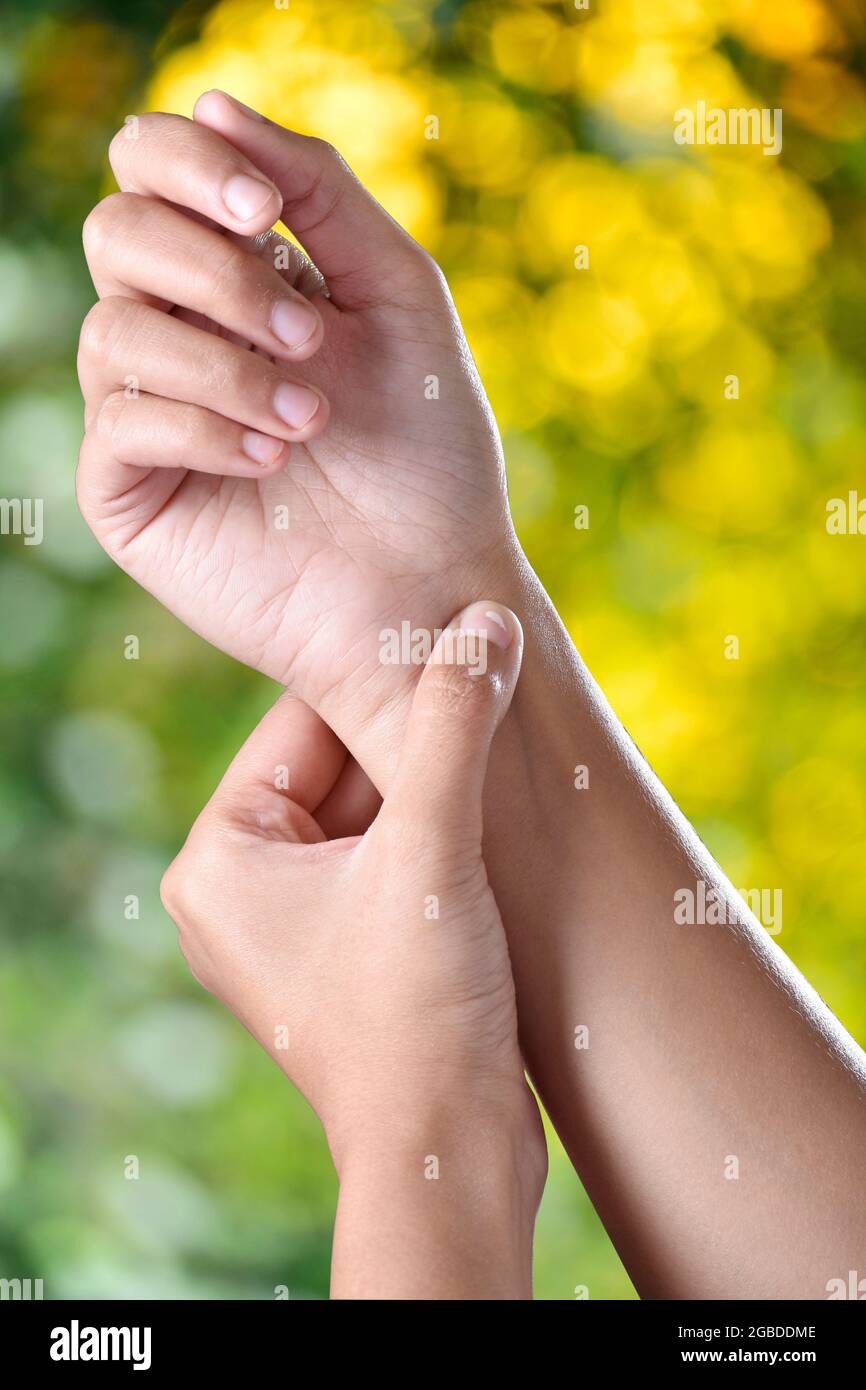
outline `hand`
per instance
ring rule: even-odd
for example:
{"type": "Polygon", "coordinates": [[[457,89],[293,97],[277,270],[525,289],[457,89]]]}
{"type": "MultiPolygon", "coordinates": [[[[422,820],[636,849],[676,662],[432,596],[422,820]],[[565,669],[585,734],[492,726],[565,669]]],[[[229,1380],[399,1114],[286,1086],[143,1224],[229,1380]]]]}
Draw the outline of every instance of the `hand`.
{"type": "MultiPolygon", "coordinates": [[[[413,687],[411,667],[381,664],[379,631],[405,621],[433,632],[490,577],[496,583],[517,550],[508,514],[499,438],[446,287],[435,264],[368,195],[336,153],[322,142],[283,130],[217,92],[197,103],[194,120],[150,114],[115,137],[109,154],[121,190],[98,205],[85,224],[85,248],[99,299],[84,324],[79,362],[87,416],[77,484],[82,511],[101,543],[121,566],[206,639],[280,681],[318,710],[345,740],[397,706],[404,715],[413,687]],[[315,261],[315,266],[270,228],[280,213],[315,261]]],[[[376,739],[381,767],[395,741],[376,739]]]]}
{"type": "Polygon", "coordinates": [[[510,611],[481,603],[470,608],[444,633],[418,685],[394,783],[376,820],[363,838],[328,841],[310,814],[279,786],[281,769],[294,762],[304,707],[284,695],[235,759],[163,881],[164,903],[178,925],[183,952],[199,982],[223,1000],[302,1091],[321,1118],[339,1171],[384,1139],[390,1144],[416,1122],[426,1124],[425,1141],[432,1151],[457,1112],[471,1128],[493,1118],[501,1128],[524,1137],[536,1171],[543,1142],[537,1109],[525,1082],[517,1035],[514,990],[502,923],[487,880],[481,852],[482,795],[490,744],[513,693],[522,654],[522,632],[510,611]]]}

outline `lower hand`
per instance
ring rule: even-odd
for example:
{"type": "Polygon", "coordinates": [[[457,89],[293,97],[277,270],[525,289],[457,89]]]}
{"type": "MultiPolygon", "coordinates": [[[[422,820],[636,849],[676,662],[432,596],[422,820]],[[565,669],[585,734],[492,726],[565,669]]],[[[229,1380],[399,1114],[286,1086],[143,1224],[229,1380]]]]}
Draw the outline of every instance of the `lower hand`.
{"type": "Polygon", "coordinates": [[[492,604],[475,604],[448,628],[418,683],[395,779],[377,819],[363,837],[328,841],[314,817],[285,788],[284,769],[298,764],[309,711],[290,697],[280,699],[235,759],[163,881],[164,903],[178,925],[183,952],[199,981],[227,1004],[304,1094],[321,1118],[340,1174],[366,1166],[370,1153],[417,1141],[419,1159],[490,1131],[506,1134],[527,1157],[523,1176],[529,1205],[537,1204],[544,1170],[544,1144],[537,1108],[525,1081],[518,1039],[514,991],[505,934],[481,856],[482,794],[490,745],[513,694],[522,655],[523,634],[513,614],[492,604]]]}

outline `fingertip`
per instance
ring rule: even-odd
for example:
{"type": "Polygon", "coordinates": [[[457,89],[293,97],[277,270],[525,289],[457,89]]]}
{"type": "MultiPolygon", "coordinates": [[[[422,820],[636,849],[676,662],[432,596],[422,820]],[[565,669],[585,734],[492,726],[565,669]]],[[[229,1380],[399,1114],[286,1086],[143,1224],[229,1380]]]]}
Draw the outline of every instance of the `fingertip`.
{"type": "Polygon", "coordinates": [[[521,660],[524,633],[514,612],[496,601],[479,600],[458,612],[438,635],[415,691],[395,780],[385,799],[386,820],[413,814],[426,823],[432,837],[454,846],[459,838],[464,853],[469,842],[480,845],[483,788],[493,739],[510,705],[521,660]]]}
{"type": "Polygon", "coordinates": [[[246,235],[265,230],[276,222],[282,210],[283,200],[275,185],[265,178],[242,170],[231,174],[224,184],[222,190],[223,203],[229,214],[238,224],[239,230],[246,235]]]}
{"type": "Polygon", "coordinates": [[[218,118],[221,111],[225,111],[226,107],[230,103],[230,99],[222,90],[213,88],[206,91],[197,98],[193,108],[193,119],[203,124],[211,124],[211,118],[218,118]]]}
{"type": "Polygon", "coordinates": [[[327,425],[330,414],[329,400],[320,390],[305,383],[286,380],[279,384],[274,395],[273,402],[276,415],[283,423],[293,442],[304,442],[321,434],[327,425]]]}
{"type": "Polygon", "coordinates": [[[324,336],[324,325],[318,310],[308,301],[299,297],[286,297],[275,304],[270,321],[271,331],[277,341],[277,352],[296,361],[308,360],[320,349],[324,336]]]}
{"type": "MultiPolygon", "coordinates": [[[[239,165],[236,156],[234,169],[225,170],[226,177],[221,189],[222,204],[236,225],[234,229],[245,235],[254,235],[271,227],[279,218],[283,208],[283,196],[272,180],[243,156],[239,165]]],[[[255,112],[219,89],[209,89],[198,97],[193,108],[193,122],[208,129],[231,145],[237,145],[231,138],[238,112],[263,121],[255,112]]]]}
{"type": "Polygon", "coordinates": [[[251,118],[263,124],[269,123],[265,116],[221,89],[214,88],[208,90],[200,95],[193,108],[193,118],[204,123],[229,118],[235,113],[251,118]]]}
{"type": "Polygon", "coordinates": [[[512,698],[522,657],[523,637],[521,625],[511,610],[494,601],[482,600],[471,604],[454,616],[445,628],[435,634],[436,640],[416,691],[417,709],[446,718],[455,718],[460,725],[481,727],[491,735],[504,716],[512,698]]]}
{"type": "Polygon", "coordinates": [[[193,105],[192,118],[196,120],[200,119],[205,113],[211,98],[221,95],[218,89],[209,89],[199,95],[193,105]]]}
{"type": "Polygon", "coordinates": [[[316,392],[319,397],[319,406],[311,419],[299,434],[299,442],[320,436],[327,427],[330,417],[330,404],[328,398],[320,392],[316,392]]]}
{"type": "Polygon", "coordinates": [[[465,632],[475,632],[484,636],[489,644],[506,651],[514,643],[522,646],[522,628],[518,618],[510,609],[493,601],[479,600],[467,607],[459,617],[459,628],[465,632]]]}
{"type": "Polygon", "coordinates": [[[245,469],[252,463],[256,467],[256,471],[266,475],[278,472],[287,462],[289,446],[286,441],[254,430],[245,430],[242,436],[242,445],[245,469]]]}
{"type": "Polygon", "coordinates": [[[504,605],[492,600],[479,600],[470,605],[454,620],[454,624],[468,643],[478,643],[474,658],[478,674],[495,676],[502,694],[510,699],[521,666],[523,650],[523,632],[521,624],[515,613],[504,605]]]}

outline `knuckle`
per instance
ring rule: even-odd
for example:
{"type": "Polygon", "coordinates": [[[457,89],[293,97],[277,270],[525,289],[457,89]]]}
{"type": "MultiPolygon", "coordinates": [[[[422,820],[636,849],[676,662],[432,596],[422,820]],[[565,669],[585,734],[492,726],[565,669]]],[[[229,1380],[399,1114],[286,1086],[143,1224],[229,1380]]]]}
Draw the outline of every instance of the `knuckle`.
{"type": "Polygon", "coordinates": [[[168,129],[183,118],[159,112],[148,112],[127,117],[112,139],[109,146],[109,160],[114,169],[125,162],[125,158],[144,140],[148,140],[168,129]]]}
{"type": "Polygon", "coordinates": [[[445,274],[433,256],[417,243],[413,243],[409,253],[409,263],[411,267],[411,278],[419,293],[420,302],[425,305],[433,305],[439,313],[443,303],[448,304],[451,298],[450,291],[445,274]]]}
{"type": "Polygon", "coordinates": [[[115,134],[109,143],[108,156],[111,167],[116,170],[120,163],[123,145],[130,143],[130,134],[131,126],[126,122],[115,134]]]}
{"type": "Polygon", "coordinates": [[[101,257],[108,239],[107,229],[105,227],[105,213],[100,209],[104,206],[100,203],[93,208],[85,220],[82,227],[82,242],[86,260],[90,266],[101,257]]]}
{"type": "Polygon", "coordinates": [[[122,433],[119,427],[127,402],[124,392],[119,390],[111,393],[104,399],[98,410],[94,424],[97,437],[104,442],[115,446],[115,451],[118,444],[122,443],[122,433]]]}
{"type": "Polygon", "coordinates": [[[160,896],[162,904],[168,914],[175,920],[184,915],[182,906],[186,899],[187,875],[187,863],[185,859],[185,852],[183,849],[169,866],[162,877],[160,885],[160,896]]]}
{"type": "Polygon", "coordinates": [[[140,138],[149,120],[149,116],[144,114],[127,117],[111,139],[108,150],[108,156],[111,167],[115,170],[122,166],[132,147],[140,138]]]}
{"type": "Polygon", "coordinates": [[[223,902],[224,891],[230,887],[234,876],[235,863],[231,847],[223,833],[222,823],[210,802],[195,823],[183,847],[163,876],[160,890],[163,903],[171,916],[204,925],[223,902]]]}
{"type": "Polygon", "coordinates": [[[121,296],[106,296],[96,302],[88,312],[83,321],[79,343],[79,355],[89,359],[103,359],[110,356],[116,345],[118,338],[128,325],[134,306],[131,301],[121,296]]]}
{"type": "MultiPolygon", "coordinates": [[[[226,397],[245,398],[269,402],[274,387],[277,374],[266,359],[259,355],[241,350],[213,335],[208,335],[208,341],[203,344],[200,362],[200,376],[210,393],[216,397],[225,393],[226,397]]],[[[223,407],[227,415],[231,413],[227,406],[223,407]]]]}
{"type": "Polygon", "coordinates": [[[446,285],[444,274],[438,262],[426,249],[417,243],[413,244],[413,255],[419,271],[437,285],[446,285]]]}
{"type": "Polygon", "coordinates": [[[103,300],[98,300],[85,315],[80,332],[78,352],[80,359],[98,355],[102,344],[104,332],[104,317],[103,300]]]}
{"type": "Polygon", "coordinates": [[[328,196],[335,199],[340,197],[339,191],[334,192],[333,187],[335,179],[338,191],[343,181],[343,176],[349,174],[353,179],[349,164],[337,147],[328,141],[319,137],[307,137],[310,143],[309,147],[314,157],[313,162],[318,171],[314,179],[313,190],[318,192],[323,188],[328,189],[328,196]]]}
{"type": "Polygon", "coordinates": [[[105,260],[127,231],[149,213],[154,216],[160,211],[159,205],[143,195],[125,191],[116,191],[109,194],[94,206],[83,223],[82,238],[86,257],[89,264],[105,260]]]}
{"type": "Polygon", "coordinates": [[[164,874],[160,886],[160,894],[163,906],[176,923],[194,921],[200,916],[205,904],[205,887],[207,883],[206,859],[203,855],[201,843],[192,834],[164,874]]]}
{"type": "Polygon", "coordinates": [[[117,210],[117,200],[122,199],[124,195],[116,192],[109,195],[94,206],[85,220],[82,230],[82,238],[85,254],[89,262],[101,257],[113,234],[117,210]]]}
{"type": "Polygon", "coordinates": [[[249,272],[254,265],[247,253],[231,243],[225,241],[225,249],[202,269],[206,279],[209,294],[215,299],[222,299],[225,294],[236,296],[240,282],[249,278],[249,272]]]}
{"type": "Polygon", "coordinates": [[[445,275],[438,263],[426,250],[405,233],[401,232],[399,239],[399,264],[400,282],[405,302],[418,311],[427,313],[432,310],[437,316],[451,305],[451,295],[445,275]]]}
{"type": "Polygon", "coordinates": [[[311,147],[322,161],[342,164],[345,162],[334,145],[321,137],[310,136],[311,147]]]}

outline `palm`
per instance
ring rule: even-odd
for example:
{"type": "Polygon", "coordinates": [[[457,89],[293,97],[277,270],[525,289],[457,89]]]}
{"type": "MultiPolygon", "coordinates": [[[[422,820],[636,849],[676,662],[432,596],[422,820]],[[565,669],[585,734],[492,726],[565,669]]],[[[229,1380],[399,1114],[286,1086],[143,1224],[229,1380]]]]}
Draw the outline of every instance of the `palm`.
{"type": "Polygon", "coordinates": [[[379,661],[382,628],[440,627],[483,589],[491,550],[511,538],[499,440],[446,287],[433,263],[362,187],[330,146],[262,120],[218,92],[200,98],[193,121],[159,112],[142,117],[132,139],[120,131],[109,152],[121,194],[95,208],[85,240],[97,293],[120,302],[126,328],[112,336],[83,335],[81,366],[88,421],[78,480],[81,508],[103,545],[133,577],[208,641],[285,684],[315,710],[343,742],[387,773],[401,714],[375,739],[371,731],[381,710],[393,711],[412,689],[411,671],[379,661]],[[241,427],[268,428],[275,416],[219,409],[220,372],[237,376],[237,354],[201,353],[217,370],[197,373],[195,330],[228,336],[237,346],[252,323],[258,352],[274,299],[273,270],[319,307],[325,334],[312,353],[275,366],[291,381],[305,378],[330,401],[330,420],[304,434],[279,472],[250,473],[251,463],[209,471],[221,458],[212,420],[223,417],[241,449],[241,427]],[[110,404],[137,362],[145,363],[144,426],[129,460],[115,448],[110,404]],[[240,217],[228,207],[227,191],[254,175],[274,190],[255,214],[240,217]],[[272,230],[277,202],[311,261],[272,230]],[[188,438],[177,423],[185,401],[195,408],[188,438]],[[224,256],[223,236],[242,247],[240,262],[224,256]],[[186,322],[167,326],[156,308],[186,322]],[[263,278],[248,252],[269,263],[263,278]],[[166,459],[165,433],[177,450],[166,459]],[[131,315],[128,300],[145,301],[131,315]],[[153,345],[166,344],[164,363],[153,345]]]}
{"type": "MultiPolygon", "coordinates": [[[[423,306],[374,308],[349,315],[320,299],[326,326],[325,344],[305,372],[331,399],[332,416],[324,435],[306,445],[293,445],[286,470],[260,481],[189,472],[179,475],[155,470],[142,481],[151,505],[141,508],[142,526],[124,548],[123,566],[200,635],[318,704],[324,689],[357,676],[364,679],[377,655],[377,633],[384,626],[441,624],[471,593],[471,558],[501,529],[504,509],[498,441],[445,294],[438,285],[423,306]]],[[[385,684],[394,668],[378,668],[385,684]]]]}

